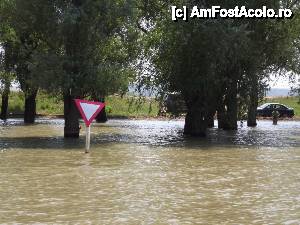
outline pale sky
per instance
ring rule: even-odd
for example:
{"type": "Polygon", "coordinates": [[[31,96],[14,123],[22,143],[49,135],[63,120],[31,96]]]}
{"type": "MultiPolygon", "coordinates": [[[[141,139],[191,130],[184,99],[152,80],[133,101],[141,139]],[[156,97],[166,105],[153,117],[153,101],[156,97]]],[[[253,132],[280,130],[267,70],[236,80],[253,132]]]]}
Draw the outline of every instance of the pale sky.
{"type": "Polygon", "coordinates": [[[295,82],[291,83],[290,84],[289,77],[288,79],[289,74],[286,74],[286,77],[280,76],[276,78],[276,76],[272,75],[270,76],[270,80],[269,84],[271,88],[279,88],[290,89],[293,85],[294,87],[300,85],[300,83],[298,83],[300,80],[300,75],[296,75],[295,80],[295,82]]]}
{"type": "Polygon", "coordinates": [[[276,80],[274,77],[273,81],[270,82],[270,87],[273,88],[285,88],[289,89],[290,88],[289,79],[287,78],[278,78],[280,79],[276,78],[276,80]]]}

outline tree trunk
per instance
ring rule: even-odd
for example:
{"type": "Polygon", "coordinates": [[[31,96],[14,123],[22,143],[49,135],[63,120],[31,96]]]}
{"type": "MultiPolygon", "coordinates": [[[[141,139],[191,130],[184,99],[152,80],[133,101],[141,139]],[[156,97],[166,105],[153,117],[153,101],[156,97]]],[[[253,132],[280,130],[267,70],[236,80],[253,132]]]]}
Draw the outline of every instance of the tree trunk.
{"type": "Polygon", "coordinates": [[[212,128],[216,125],[214,125],[214,121],[217,109],[216,111],[217,106],[216,103],[217,103],[216,99],[217,99],[215,94],[214,96],[212,96],[208,97],[209,101],[208,99],[209,104],[208,102],[207,113],[207,118],[206,116],[207,124],[208,128],[212,128]]]}
{"type": "Polygon", "coordinates": [[[227,106],[227,111],[225,115],[223,126],[222,128],[225,130],[237,130],[238,125],[237,124],[238,119],[237,118],[237,109],[235,105],[236,105],[237,101],[236,99],[232,99],[230,104],[228,105],[227,106]]]}
{"type": "Polygon", "coordinates": [[[236,81],[232,81],[231,85],[228,90],[228,92],[225,98],[225,115],[223,127],[224,130],[237,130],[238,125],[237,124],[238,118],[238,114],[237,93],[237,83],[236,81]]]}
{"type": "Polygon", "coordinates": [[[224,102],[225,101],[221,100],[219,102],[218,100],[217,116],[218,123],[218,127],[219,129],[223,129],[225,125],[225,107],[224,102]]]}
{"type": "Polygon", "coordinates": [[[36,90],[29,94],[25,94],[25,104],[24,119],[24,123],[31,124],[33,124],[35,122],[36,112],[36,100],[37,90],[36,90]]]}
{"type": "Polygon", "coordinates": [[[0,119],[5,120],[7,119],[8,115],[8,105],[12,76],[10,73],[12,70],[15,63],[15,61],[13,57],[12,48],[12,42],[11,42],[8,41],[3,43],[4,53],[4,75],[5,75],[2,79],[2,81],[4,85],[4,89],[2,95],[2,101],[1,110],[0,119]]]}
{"type": "MultiPolygon", "coordinates": [[[[98,123],[106,123],[108,120],[105,108],[105,106],[98,115],[97,114],[96,121],[98,123]]],[[[105,98],[100,98],[100,102],[105,103],[105,98]]],[[[96,101],[98,100],[96,99],[95,99],[96,101]]]]}
{"type": "Polygon", "coordinates": [[[79,138],[79,130],[80,132],[79,123],[79,119],[78,111],[75,104],[74,99],[75,99],[74,96],[68,95],[70,94],[65,94],[64,97],[64,116],[65,122],[64,133],[64,137],[67,138],[79,138]]]}
{"type": "Polygon", "coordinates": [[[199,97],[195,98],[194,97],[194,101],[187,101],[187,109],[188,111],[185,119],[184,134],[194,136],[205,137],[207,129],[206,110],[203,99],[199,99],[199,97]]]}
{"type": "Polygon", "coordinates": [[[257,125],[257,121],[256,119],[257,115],[258,99],[258,82],[255,74],[255,79],[252,84],[251,92],[250,97],[250,102],[248,110],[247,121],[247,125],[250,127],[256,127],[257,125]]]}
{"type": "Polygon", "coordinates": [[[258,103],[251,102],[249,107],[248,111],[247,126],[252,127],[256,127],[257,125],[257,121],[256,119],[257,115],[257,111],[258,103]]]}
{"type": "Polygon", "coordinates": [[[10,88],[10,84],[5,84],[5,88],[2,94],[2,101],[1,110],[0,119],[5,120],[7,120],[8,114],[8,104],[10,88]]]}
{"type": "Polygon", "coordinates": [[[98,115],[97,114],[96,121],[98,123],[106,123],[108,120],[105,108],[105,106],[98,115]]]}
{"type": "Polygon", "coordinates": [[[208,113],[207,120],[207,124],[208,128],[213,128],[214,126],[214,121],[215,111],[212,111],[208,113]]]}

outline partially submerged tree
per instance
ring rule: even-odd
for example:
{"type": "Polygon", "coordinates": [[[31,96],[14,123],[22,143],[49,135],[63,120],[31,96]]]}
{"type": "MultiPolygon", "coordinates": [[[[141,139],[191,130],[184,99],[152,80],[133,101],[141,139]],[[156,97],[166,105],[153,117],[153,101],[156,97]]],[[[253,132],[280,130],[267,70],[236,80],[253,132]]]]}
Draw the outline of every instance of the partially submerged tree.
{"type": "MultiPolygon", "coordinates": [[[[183,21],[173,22],[170,17],[170,12],[166,11],[165,15],[156,20],[155,27],[151,33],[150,45],[148,55],[155,67],[155,75],[156,81],[164,90],[181,93],[185,99],[188,110],[186,117],[185,133],[198,136],[205,136],[207,127],[212,126],[212,119],[216,111],[218,111],[219,128],[232,130],[237,128],[238,113],[243,106],[248,112],[248,126],[256,125],[256,110],[260,94],[264,92],[266,79],[269,73],[283,67],[281,60],[288,56],[288,50],[293,38],[289,28],[291,20],[230,19],[214,18],[216,19],[191,20],[187,23],[183,21]],[[242,98],[246,103],[240,102],[242,98]]],[[[173,1],[179,6],[186,5],[191,7],[196,4],[200,7],[209,8],[213,5],[220,5],[225,8],[233,8],[237,5],[245,5],[249,8],[259,8],[266,4],[269,8],[277,9],[283,7],[283,1],[266,1],[262,2],[252,1],[242,1],[214,1],[210,2],[204,1],[195,2],[191,1],[173,1]]]]}
{"type": "Polygon", "coordinates": [[[10,48],[9,44],[7,41],[1,46],[2,50],[0,52],[0,80],[1,100],[1,108],[0,119],[5,120],[7,119],[8,115],[8,103],[11,83],[14,77],[12,72],[11,61],[12,63],[10,48]]]}
{"type": "Polygon", "coordinates": [[[15,72],[18,83],[19,81],[20,89],[24,92],[25,100],[24,123],[34,123],[36,114],[36,97],[38,90],[38,85],[37,81],[29,67],[33,62],[33,57],[36,53],[44,50],[45,46],[37,32],[39,27],[43,26],[42,13],[43,5],[34,3],[40,3],[37,1],[6,0],[2,2],[2,4],[4,13],[2,19],[2,23],[6,24],[9,34],[4,43],[6,52],[10,54],[10,62],[9,63],[15,72]],[[39,16],[32,16],[37,15],[39,16]]]}
{"type": "Polygon", "coordinates": [[[1,96],[2,94],[1,103],[2,101],[1,108],[0,119],[6,120],[8,116],[8,104],[10,89],[11,84],[14,79],[14,68],[16,61],[13,52],[13,46],[15,38],[14,33],[9,23],[11,15],[10,14],[10,10],[12,7],[12,1],[2,1],[0,4],[0,57],[0,74],[1,96]]]}
{"type": "MultiPolygon", "coordinates": [[[[92,97],[99,96],[104,97],[112,93],[119,92],[123,92],[127,90],[128,84],[134,73],[131,63],[135,56],[136,51],[132,41],[136,39],[136,34],[130,21],[132,13],[131,1],[124,1],[120,2],[99,0],[95,1],[81,0],[73,0],[71,1],[54,1],[48,6],[47,21],[46,25],[51,24],[45,29],[40,29],[40,32],[43,36],[49,48],[43,52],[38,52],[35,56],[31,69],[38,79],[41,86],[49,91],[59,93],[63,96],[64,100],[65,132],[65,137],[79,137],[79,132],[78,113],[73,100],[76,98],[92,97]]],[[[44,4],[48,1],[39,0],[44,4]]]]}

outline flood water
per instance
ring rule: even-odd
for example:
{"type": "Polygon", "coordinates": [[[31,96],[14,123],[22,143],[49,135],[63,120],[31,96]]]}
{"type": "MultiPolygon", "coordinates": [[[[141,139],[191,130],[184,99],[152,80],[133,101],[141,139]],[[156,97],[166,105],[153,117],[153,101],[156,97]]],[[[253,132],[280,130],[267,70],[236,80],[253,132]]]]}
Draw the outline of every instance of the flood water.
{"type": "Polygon", "coordinates": [[[207,139],[189,138],[182,134],[184,121],[148,121],[112,120],[105,124],[93,124],[92,133],[91,154],[84,154],[85,137],[82,129],[80,140],[63,140],[63,120],[38,120],[36,125],[24,126],[20,120],[10,120],[5,123],[0,123],[0,224],[148,224],[300,224],[300,122],[280,122],[278,126],[273,126],[271,121],[261,121],[257,128],[242,127],[239,131],[228,132],[211,129],[207,139]]]}

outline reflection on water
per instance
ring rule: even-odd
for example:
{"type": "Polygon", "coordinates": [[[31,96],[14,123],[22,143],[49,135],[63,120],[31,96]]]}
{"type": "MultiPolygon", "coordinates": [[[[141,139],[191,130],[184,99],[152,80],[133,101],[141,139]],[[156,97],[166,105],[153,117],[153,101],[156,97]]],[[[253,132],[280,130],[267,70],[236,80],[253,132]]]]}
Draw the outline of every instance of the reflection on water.
{"type": "MultiPolygon", "coordinates": [[[[271,121],[260,121],[258,128],[249,128],[245,126],[236,131],[225,131],[215,128],[208,130],[208,135],[207,139],[191,138],[184,136],[182,131],[184,125],[184,121],[156,121],[146,120],[142,121],[130,120],[112,120],[105,124],[94,124],[92,130],[93,135],[92,142],[96,145],[107,143],[124,143],[155,146],[194,147],[236,146],[241,147],[300,147],[300,122],[284,121],[280,121],[279,126],[273,126],[271,121]]],[[[5,123],[0,121],[0,147],[3,148],[51,148],[55,149],[76,148],[82,148],[84,143],[84,128],[80,140],[63,140],[63,120],[39,120],[36,125],[23,126],[22,120],[11,120],[5,123]]]]}
{"type": "Polygon", "coordinates": [[[183,121],[141,121],[113,120],[106,124],[92,125],[92,154],[83,155],[84,141],[84,130],[79,140],[63,140],[63,120],[39,120],[37,124],[32,126],[24,126],[20,120],[11,120],[0,125],[0,223],[17,223],[30,224],[34,223],[109,224],[300,224],[300,122],[281,122],[276,128],[268,121],[262,121],[257,128],[243,128],[235,132],[228,132],[211,129],[207,139],[187,138],[182,133],[183,121]]]}

